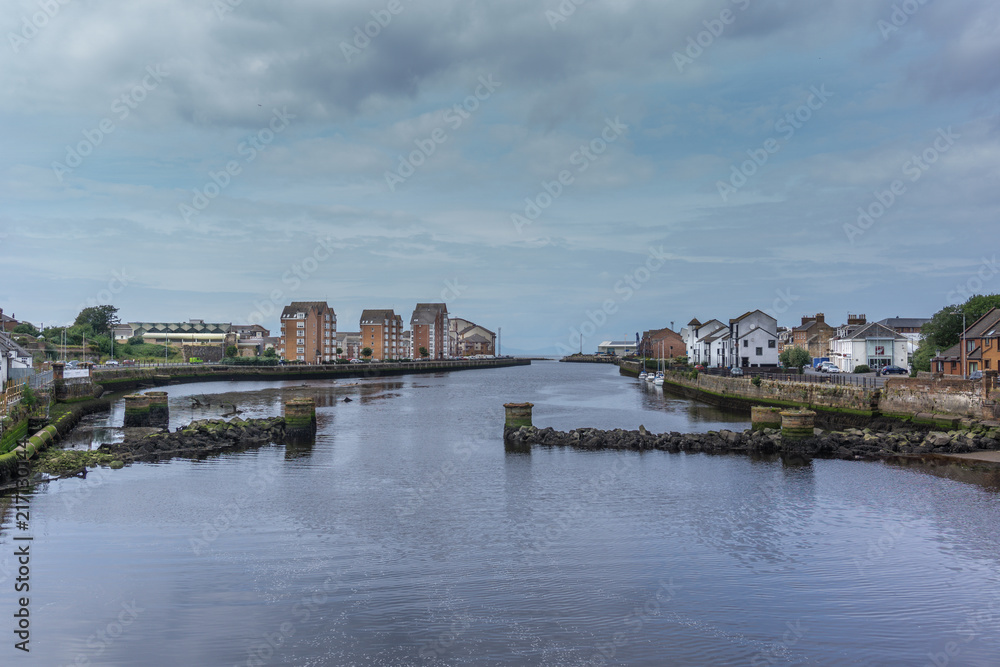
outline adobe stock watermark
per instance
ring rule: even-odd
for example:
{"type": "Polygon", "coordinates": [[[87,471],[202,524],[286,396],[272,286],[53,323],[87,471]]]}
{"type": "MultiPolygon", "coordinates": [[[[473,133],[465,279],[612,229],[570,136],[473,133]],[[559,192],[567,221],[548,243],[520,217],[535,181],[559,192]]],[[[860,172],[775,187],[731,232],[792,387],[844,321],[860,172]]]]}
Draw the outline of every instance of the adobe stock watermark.
{"type": "MultiPolygon", "coordinates": [[[[102,119],[95,128],[82,130],[83,139],[74,145],[67,145],[63,162],[56,161],[52,162],[52,169],[58,181],[62,184],[64,175],[68,174],[83,164],[85,158],[92,154],[97,146],[101,145],[107,136],[111,134],[117,129],[114,119],[110,116],[102,119]]],[[[151,65],[146,67],[147,74],[129,90],[113,100],[110,109],[120,122],[124,121],[169,75],[160,65],[151,65]]]]}
{"type": "MultiPolygon", "coordinates": [[[[449,138],[448,133],[443,125],[435,128],[427,137],[413,140],[416,148],[407,155],[399,155],[397,168],[393,171],[385,171],[384,176],[390,191],[395,192],[396,188],[416,173],[437,150],[438,146],[444,144],[449,138]]],[[[493,74],[478,77],[479,84],[472,93],[443,114],[443,123],[456,132],[480,107],[483,102],[487,101],[503,83],[493,80],[493,74]]]]}
{"type": "Polygon", "coordinates": [[[769,667],[773,665],[788,663],[787,652],[800,642],[808,628],[803,627],[797,619],[794,623],[789,621],[784,624],[787,629],[783,634],[781,641],[773,644],[766,649],[755,654],[751,659],[750,663],[751,667],[769,667]]]}
{"type": "Polygon", "coordinates": [[[948,303],[963,303],[973,296],[982,293],[983,288],[987,282],[991,280],[1000,273],[1000,265],[998,265],[996,254],[989,258],[983,257],[980,267],[975,275],[971,276],[964,284],[957,285],[954,290],[950,291],[947,296],[948,303]]]}
{"type": "MultiPolygon", "coordinates": [[[[877,190],[873,192],[873,201],[866,206],[858,207],[858,216],[855,223],[844,223],[843,229],[849,242],[854,245],[856,238],[863,236],[909,189],[903,179],[896,179],[891,182],[885,190],[877,190]]],[[[912,183],[919,181],[922,177],[954,144],[961,136],[949,127],[937,129],[938,135],[931,144],[919,154],[914,154],[901,165],[902,174],[912,183]]]]}
{"type": "Polygon", "coordinates": [[[100,627],[86,639],[86,646],[88,650],[78,653],[71,664],[75,667],[104,664],[99,658],[116,642],[120,639],[146,608],[139,607],[134,599],[130,602],[121,602],[121,609],[115,619],[100,627]]]}
{"type": "MultiPolygon", "coordinates": [[[[590,337],[608,322],[608,318],[619,312],[619,299],[605,299],[600,308],[593,311],[586,309],[586,319],[576,327],[571,327],[568,341],[570,346],[560,342],[555,345],[560,354],[569,355],[578,352],[584,338],[590,337]]],[[[669,258],[662,245],[657,248],[650,247],[648,256],[643,264],[637,267],[617,281],[613,287],[614,292],[621,297],[621,303],[628,302],[641,287],[652,278],[653,274],[660,270],[669,258]]]]}
{"type": "MultiPolygon", "coordinates": [[[[301,259],[292,263],[289,269],[284,272],[281,277],[281,282],[292,294],[296,291],[318,271],[321,265],[330,259],[333,255],[335,240],[330,237],[316,239],[315,244],[309,253],[301,259]]],[[[262,299],[255,300],[253,305],[255,310],[250,313],[246,319],[245,324],[259,323],[277,313],[284,307],[287,293],[285,289],[275,288],[262,299]]]]}
{"type": "Polygon", "coordinates": [[[759,148],[747,150],[748,159],[739,164],[735,163],[731,165],[731,173],[728,181],[717,180],[716,187],[723,202],[727,203],[730,196],[736,193],[745,186],[750,178],[769,161],[771,156],[779,152],[813,116],[815,111],[819,111],[834,94],[826,89],[826,83],[818,87],[812,86],[805,102],[793,111],[786,114],[774,123],[774,130],[781,136],[773,136],[765,140],[759,148]]]}
{"type": "Polygon", "coordinates": [[[927,653],[928,662],[924,663],[923,667],[947,667],[952,664],[952,660],[958,657],[963,652],[963,648],[984,634],[991,633],[995,636],[996,623],[1000,618],[1000,596],[992,600],[986,607],[971,611],[966,614],[965,620],[956,627],[954,631],[957,641],[947,641],[940,651],[932,651],[927,653]]]}
{"type": "Polygon", "coordinates": [[[800,296],[792,294],[790,287],[783,290],[776,290],[776,296],[772,303],[770,308],[764,309],[765,314],[770,316],[777,320],[779,316],[787,313],[791,306],[795,303],[800,300],[800,296]]]}
{"type": "Polygon", "coordinates": [[[567,21],[576,12],[577,8],[587,2],[587,0],[561,0],[555,10],[546,10],[544,15],[552,30],[556,31],[558,25],[567,21]]]}
{"type": "Polygon", "coordinates": [[[933,0],[903,0],[903,1],[892,5],[892,11],[887,19],[879,19],[876,25],[880,32],[884,41],[888,41],[889,37],[894,33],[898,31],[909,22],[910,18],[916,14],[922,7],[930,3],[933,0]]]}
{"type": "Polygon", "coordinates": [[[621,621],[627,630],[614,633],[610,641],[599,643],[595,646],[596,652],[585,664],[603,667],[610,664],[618,664],[614,660],[618,649],[628,644],[631,638],[639,635],[647,624],[662,613],[662,605],[674,599],[680,586],[676,585],[671,577],[667,582],[660,578],[659,587],[654,595],[641,606],[637,606],[621,621]]]}
{"type": "Polygon", "coordinates": [[[78,306],[78,310],[88,307],[94,307],[104,304],[110,304],[115,296],[123,292],[125,288],[129,286],[130,282],[134,281],[135,277],[129,274],[127,269],[123,267],[120,271],[112,271],[112,277],[108,280],[107,287],[99,291],[93,296],[86,299],[83,303],[78,306]]]}
{"type": "Polygon", "coordinates": [[[405,9],[405,5],[399,0],[389,0],[383,9],[374,9],[369,12],[373,19],[361,25],[355,26],[351,42],[341,41],[339,47],[347,63],[351,62],[352,58],[359,56],[369,47],[373,40],[381,34],[382,30],[388,27],[396,16],[402,13],[405,9]]]}
{"type": "Polygon", "coordinates": [[[12,31],[8,33],[8,40],[15,54],[32,39],[40,33],[61,10],[63,6],[68,5],[72,0],[36,0],[36,4],[41,10],[30,15],[22,15],[21,20],[21,29],[18,34],[12,31]]]}
{"type": "Polygon", "coordinates": [[[297,116],[288,112],[286,106],[280,110],[274,108],[268,125],[238,144],[235,152],[243,157],[243,161],[231,160],[217,172],[209,171],[209,180],[199,188],[194,188],[190,204],[180,203],[178,209],[182,219],[188,224],[192,223],[192,218],[200,214],[232,183],[232,179],[242,173],[243,167],[250,164],[275,140],[276,136],[282,133],[297,116]]]}
{"type": "MultiPolygon", "coordinates": [[[[676,50],[673,54],[673,59],[679,72],[683,73],[685,67],[694,63],[705,51],[713,45],[718,38],[722,36],[727,26],[732,25],[736,19],[736,13],[732,10],[728,8],[722,10],[716,18],[704,20],[702,24],[705,29],[687,38],[687,46],[682,53],[676,50]]],[[[740,11],[744,11],[750,6],[751,0],[731,0],[732,4],[736,5],[740,11]]]]}
{"type": "MultiPolygon", "coordinates": [[[[541,216],[565,191],[576,179],[572,171],[566,169],[560,171],[552,181],[541,180],[542,189],[534,196],[525,198],[525,207],[521,213],[516,212],[511,214],[511,220],[518,234],[522,234],[523,227],[531,224],[541,216]]],[[[620,117],[605,118],[605,125],[597,137],[582,145],[568,156],[568,163],[574,167],[577,174],[584,172],[606,152],[611,144],[615,142],[628,131],[629,126],[621,122],[620,117]]]]}
{"type": "Polygon", "coordinates": [[[232,13],[232,12],[243,3],[243,0],[213,0],[213,9],[218,19],[223,20],[227,14],[232,13]]]}

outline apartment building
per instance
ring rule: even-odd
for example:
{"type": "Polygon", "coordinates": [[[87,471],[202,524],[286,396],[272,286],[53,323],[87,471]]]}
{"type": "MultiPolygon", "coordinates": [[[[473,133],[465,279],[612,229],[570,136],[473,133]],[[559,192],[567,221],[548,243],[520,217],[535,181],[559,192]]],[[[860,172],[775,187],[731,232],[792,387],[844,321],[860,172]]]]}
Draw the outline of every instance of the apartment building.
{"type": "Polygon", "coordinates": [[[278,352],[280,358],[291,361],[296,360],[311,364],[324,363],[334,361],[336,357],[336,329],[337,323],[335,311],[324,301],[294,302],[284,308],[281,315],[281,333],[278,352]]]}
{"type": "Polygon", "coordinates": [[[338,332],[336,336],[336,347],[342,350],[340,357],[347,359],[354,359],[361,358],[361,332],[338,332]]]}
{"type": "Polygon", "coordinates": [[[444,359],[450,356],[449,349],[449,319],[446,304],[442,303],[418,303],[413,311],[410,322],[409,356],[414,359],[423,358],[419,351],[423,347],[429,352],[428,359],[444,359]]]}
{"type": "Polygon", "coordinates": [[[457,357],[470,356],[478,354],[495,355],[496,336],[494,332],[463,318],[450,318],[448,322],[449,332],[448,338],[451,356],[457,357]]]}
{"type": "Polygon", "coordinates": [[[409,349],[403,349],[403,326],[401,316],[394,313],[393,309],[367,309],[362,312],[360,320],[361,338],[361,346],[371,348],[372,352],[372,359],[385,360],[406,358],[409,354],[409,349]]]}

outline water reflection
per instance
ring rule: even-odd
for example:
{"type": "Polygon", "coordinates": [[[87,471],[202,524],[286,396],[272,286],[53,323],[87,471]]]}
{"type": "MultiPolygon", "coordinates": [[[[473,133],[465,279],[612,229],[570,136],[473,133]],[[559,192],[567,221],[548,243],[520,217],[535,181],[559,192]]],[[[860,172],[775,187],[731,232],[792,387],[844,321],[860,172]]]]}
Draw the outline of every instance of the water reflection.
{"type": "Polygon", "coordinates": [[[895,457],[887,459],[885,463],[889,465],[912,470],[960,482],[977,485],[993,491],[1000,491],[1000,464],[936,455],[926,455],[907,457],[895,457]]]}

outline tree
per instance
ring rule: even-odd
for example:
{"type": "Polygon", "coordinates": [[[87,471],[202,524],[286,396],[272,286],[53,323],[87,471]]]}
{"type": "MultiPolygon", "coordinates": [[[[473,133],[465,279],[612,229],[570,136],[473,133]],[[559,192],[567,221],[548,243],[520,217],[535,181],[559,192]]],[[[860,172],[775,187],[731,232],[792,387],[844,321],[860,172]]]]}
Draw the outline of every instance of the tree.
{"type": "Polygon", "coordinates": [[[31,323],[23,322],[20,323],[12,329],[12,333],[27,334],[36,338],[40,333],[31,323]]]}
{"type": "Polygon", "coordinates": [[[426,347],[421,346],[419,349],[419,353],[421,357],[426,359],[426,358],[430,356],[430,354],[426,347]]]}
{"type": "Polygon", "coordinates": [[[924,324],[921,330],[922,339],[918,349],[914,354],[912,363],[915,370],[930,371],[930,361],[939,351],[943,351],[959,343],[961,339],[964,313],[966,326],[970,326],[992,308],[996,307],[1000,308],[1000,295],[977,295],[970,298],[963,304],[946,306],[933,315],[930,321],[924,324]]]}
{"type": "Polygon", "coordinates": [[[225,356],[230,358],[237,357],[239,354],[237,346],[233,345],[228,345],[225,350],[225,356]]]}
{"type": "Polygon", "coordinates": [[[129,338],[127,342],[128,345],[141,345],[145,343],[145,341],[142,335],[136,335],[129,338]]]}
{"type": "Polygon", "coordinates": [[[343,354],[343,349],[339,347],[336,348],[336,353],[338,356],[343,354]]]}
{"type": "Polygon", "coordinates": [[[117,316],[118,309],[111,305],[99,305],[85,308],[80,312],[73,325],[80,326],[89,324],[94,334],[111,333],[111,328],[121,322],[117,316]]]}
{"type": "Polygon", "coordinates": [[[361,352],[363,357],[367,358],[366,359],[371,357],[373,353],[373,350],[369,347],[364,347],[361,352]]]}
{"type": "Polygon", "coordinates": [[[800,373],[801,373],[804,366],[810,364],[811,358],[807,350],[797,347],[791,347],[785,349],[779,356],[779,360],[783,365],[791,367],[797,367],[800,373]]]}
{"type": "Polygon", "coordinates": [[[263,355],[266,358],[276,358],[277,354],[274,348],[272,347],[266,349],[263,355]]]}

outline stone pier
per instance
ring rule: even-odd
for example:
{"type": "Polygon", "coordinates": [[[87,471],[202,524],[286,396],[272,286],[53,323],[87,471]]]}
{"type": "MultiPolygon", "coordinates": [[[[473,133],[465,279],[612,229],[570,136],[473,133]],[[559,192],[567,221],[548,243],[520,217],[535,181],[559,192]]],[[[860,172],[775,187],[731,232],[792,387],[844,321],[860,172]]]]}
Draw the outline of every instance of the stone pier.
{"type": "Polygon", "coordinates": [[[133,394],[124,396],[125,404],[124,427],[146,427],[150,426],[150,399],[147,395],[141,394],[133,394]]]}
{"type": "Polygon", "coordinates": [[[169,427],[169,415],[168,396],[167,392],[145,392],[145,396],[149,397],[149,418],[150,426],[165,427],[169,427]]]}
{"type": "Polygon", "coordinates": [[[505,412],[505,427],[518,428],[524,426],[532,427],[532,413],[533,403],[512,403],[504,404],[505,412]]]}
{"type": "Polygon", "coordinates": [[[751,406],[751,422],[753,430],[762,430],[766,428],[780,429],[782,425],[781,408],[762,406],[751,406]]]}
{"type": "Polygon", "coordinates": [[[284,410],[285,424],[285,433],[286,439],[299,440],[306,438],[311,438],[315,436],[316,428],[315,402],[313,398],[298,398],[286,401],[284,410]]]}
{"type": "Polygon", "coordinates": [[[780,412],[781,420],[781,435],[783,440],[800,440],[813,437],[814,433],[815,420],[816,412],[808,410],[800,410],[796,411],[784,411],[780,412]]]}

